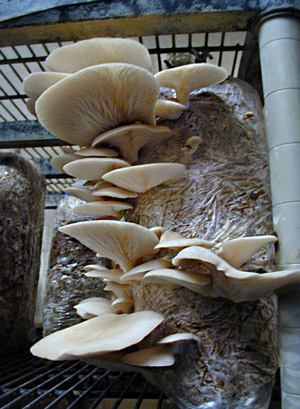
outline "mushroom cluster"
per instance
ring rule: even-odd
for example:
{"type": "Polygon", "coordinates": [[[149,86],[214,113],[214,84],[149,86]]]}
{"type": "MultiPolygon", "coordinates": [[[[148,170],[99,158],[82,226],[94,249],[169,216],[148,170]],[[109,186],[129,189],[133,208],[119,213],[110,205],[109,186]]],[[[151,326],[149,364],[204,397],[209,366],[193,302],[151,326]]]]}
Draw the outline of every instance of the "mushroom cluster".
{"type": "Polygon", "coordinates": [[[86,202],[76,208],[75,213],[84,216],[91,216],[97,219],[121,219],[124,211],[132,209],[131,199],[144,192],[163,183],[174,181],[184,176],[185,166],[178,163],[160,163],[141,165],[136,165],[139,151],[146,146],[148,148],[172,136],[170,128],[156,124],[158,119],[177,119],[183,111],[188,108],[188,95],[195,89],[216,84],[226,79],[227,73],[223,68],[208,64],[192,64],[171,69],[155,75],[151,73],[151,56],[142,44],[129,39],[97,38],[78,42],[55,50],[47,57],[46,62],[51,71],[30,74],[24,81],[24,89],[29,97],[28,104],[29,111],[36,115],[43,126],[62,140],[81,147],[78,151],[71,150],[52,159],[52,166],[78,179],[66,192],[86,202]],[[177,100],[159,99],[159,86],[174,88],[177,94],[177,100]]]}
{"type": "Polygon", "coordinates": [[[140,367],[155,367],[172,366],[175,362],[176,353],[181,353],[177,345],[183,342],[194,342],[198,340],[197,334],[187,333],[169,334],[161,339],[157,336],[151,337],[152,343],[145,348],[141,342],[163,323],[163,315],[153,311],[134,311],[134,294],[136,287],[148,283],[154,283],[166,286],[180,286],[205,296],[226,298],[237,303],[257,300],[281,287],[299,280],[300,271],[294,270],[260,273],[245,271],[238,268],[249,263],[253,255],[263,247],[277,242],[276,237],[271,235],[252,237],[244,237],[219,243],[210,242],[199,238],[187,238],[178,233],[166,230],[161,227],[149,229],[133,223],[107,220],[74,223],[61,227],[60,231],[76,239],[89,248],[112,262],[112,270],[98,264],[86,266],[87,276],[103,280],[106,284],[105,289],[111,293],[111,300],[100,298],[92,298],[82,301],[75,307],[79,315],[87,321],[55,333],[43,339],[32,347],[31,352],[37,356],[55,360],[72,359],[80,358],[108,368],[133,369],[140,367]]]}

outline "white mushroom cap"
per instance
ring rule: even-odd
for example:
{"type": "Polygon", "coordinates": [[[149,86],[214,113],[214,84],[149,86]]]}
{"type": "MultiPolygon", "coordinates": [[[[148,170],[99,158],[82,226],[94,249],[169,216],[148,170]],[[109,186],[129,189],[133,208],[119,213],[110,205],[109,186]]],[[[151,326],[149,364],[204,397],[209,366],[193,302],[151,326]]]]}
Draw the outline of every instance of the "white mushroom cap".
{"type": "Polygon", "coordinates": [[[109,187],[104,187],[93,191],[92,195],[98,197],[106,196],[110,197],[114,197],[122,199],[129,198],[135,198],[137,197],[137,193],[133,192],[114,186],[107,186],[109,187]]]}
{"type": "Polygon", "coordinates": [[[158,240],[154,233],[142,226],[132,223],[117,221],[89,221],[85,222],[79,222],[61,227],[58,230],[77,239],[86,246],[103,257],[110,259],[124,271],[128,271],[136,265],[137,261],[143,257],[148,256],[154,253],[154,246],[157,244],[158,240]]]}
{"type": "Polygon", "coordinates": [[[90,190],[89,190],[85,188],[69,187],[65,189],[65,193],[73,196],[85,201],[90,202],[95,201],[95,196],[92,195],[90,190]]]}
{"type": "Polygon", "coordinates": [[[190,341],[192,340],[197,341],[199,340],[199,337],[194,334],[190,333],[176,333],[167,336],[161,339],[156,343],[161,344],[167,344],[180,343],[190,341]]]}
{"type": "Polygon", "coordinates": [[[127,354],[122,358],[122,362],[132,365],[136,366],[147,367],[161,367],[172,366],[175,362],[175,357],[173,352],[169,348],[160,346],[154,346],[156,347],[151,347],[127,354]]]}
{"type": "Polygon", "coordinates": [[[157,73],[155,76],[161,87],[166,87],[176,89],[177,98],[182,104],[188,103],[190,93],[196,89],[215,85],[225,80],[228,76],[228,74],[224,68],[212,64],[204,63],[199,63],[195,64],[190,64],[165,70],[157,73]]]}
{"type": "Polygon", "coordinates": [[[30,74],[24,79],[23,84],[24,91],[29,97],[35,101],[39,98],[40,95],[50,87],[58,82],[63,79],[69,76],[69,73],[41,72],[35,72],[30,74]]]}
{"type": "Polygon", "coordinates": [[[83,179],[92,181],[100,179],[102,175],[103,175],[112,170],[124,167],[130,166],[130,164],[122,159],[110,158],[83,158],[85,159],[76,160],[66,164],[63,168],[64,172],[72,176],[83,179]]]}
{"type": "Polygon", "coordinates": [[[73,73],[86,67],[106,63],[127,63],[142,67],[150,71],[151,71],[152,65],[151,58],[147,48],[138,42],[130,39],[112,38],[92,38],[94,39],[83,40],[74,44],[55,49],[46,59],[46,63],[52,71],[64,71],[69,73],[73,73]]]}
{"type": "Polygon", "coordinates": [[[131,281],[142,281],[144,276],[146,272],[159,269],[171,267],[172,265],[171,261],[168,260],[163,258],[159,258],[161,259],[155,259],[139,265],[129,271],[120,278],[121,283],[122,282],[131,281]]]}
{"type": "Polygon", "coordinates": [[[100,270],[96,269],[98,270],[91,270],[86,273],[85,274],[86,277],[91,278],[95,278],[103,280],[104,279],[108,279],[111,281],[119,282],[121,277],[123,274],[123,272],[121,270],[117,269],[110,270],[106,269],[104,270],[100,270]]]}
{"type": "Polygon", "coordinates": [[[133,303],[133,299],[131,298],[119,297],[114,300],[111,305],[112,305],[113,311],[118,314],[121,314],[126,313],[124,314],[131,313],[133,310],[134,305],[133,303]]]}
{"type": "Polygon", "coordinates": [[[164,99],[158,99],[155,109],[155,116],[160,118],[163,119],[175,120],[179,118],[183,111],[187,109],[187,106],[174,101],[172,101],[164,99]]]}
{"type": "Polygon", "coordinates": [[[155,124],[154,110],[159,90],[158,85],[152,74],[141,68],[127,64],[103,64],[84,69],[60,81],[45,91],[36,102],[36,111],[38,119],[44,127],[64,141],[83,146],[89,146],[97,135],[111,129],[130,123],[141,122],[151,125],[155,124]]]}
{"type": "Polygon", "coordinates": [[[109,291],[113,293],[116,298],[132,299],[132,293],[129,285],[112,282],[110,282],[112,281],[108,282],[104,288],[104,291],[109,291]]]}
{"type": "Polygon", "coordinates": [[[95,297],[93,298],[89,298],[82,301],[78,304],[73,307],[76,309],[78,315],[84,319],[90,319],[95,317],[98,316],[106,314],[113,314],[114,312],[112,308],[111,303],[108,299],[95,297]]]}
{"type": "Polygon", "coordinates": [[[214,245],[214,243],[204,240],[196,238],[186,238],[180,234],[175,232],[169,231],[164,231],[161,236],[159,242],[155,247],[155,249],[179,249],[191,246],[202,246],[208,248],[212,248],[214,245]]]}
{"type": "Polygon", "coordinates": [[[119,201],[108,200],[106,201],[96,201],[84,203],[76,206],[73,210],[74,214],[85,216],[91,216],[100,218],[107,217],[112,217],[121,218],[121,211],[134,208],[133,206],[127,203],[119,201]]]}
{"type": "Polygon", "coordinates": [[[218,249],[217,254],[232,265],[237,268],[246,263],[250,260],[253,254],[254,254],[263,247],[268,244],[277,242],[277,237],[270,235],[265,235],[263,236],[244,237],[231,240],[225,241],[220,244],[220,248],[218,249]]]}
{"type": "Polygon", "coordinates": [[[90,264],[85,266],[84,265],[83,269],[88,272],[89,271],[95,271],[93,270],[101,271],[108,270],[108,268],[101,264],[90,264]]]}
{"type": "Polygon", "coordinates": [[[113,353],[101,354],[99,356],[95,356],[92,358],[86,358],[82,360],[88,364],[104,369],[102,368],[113,371],[117,371],[128,372],[137,371],[139,368],[132,366],[126,364],[121,362],[122,357],[126,354],[119,352],[111,352],[113,353]]]}
{"type": "Polygon", "coordinates": [[[181,270],[169,269],[160,269],[151,271],[146,273],[143,280],[145,282],[160,283],[171,287],[176,286],[182,286],[191,290],[195,292],[199,292],[199,286],[201,290],[203,286],[205,286],[211,282],[211,278],[207,275],[204,275],[200,273],[187,272],[181,270]]]}
{"type": "Polygon", "coordinates": [[[151,164],[132,166],[127,168],[114,170],[102,176],[102,179],[125,189],[136,192],[141,193],[145,192],[150,189],[163,183],[173,181],[182,177],[185,172],[185,166],[177,163],[153,163],[151,164]]]}
{"type": "Polygon", "coordinates": [[[67,164],[74,161],[78,160],[80,158],[74,153],[67,153],[69,154],[63,153],[65,154],[60,154],[52,158],[50,162],[51,166],[56,169],[60,171],[64,172],[63,167],[67,164]]]}
{"type": "Polygon", "coordinates": [[[108,148],[83,148],[75,152],[77,155],[85,157],[116,157],[118,156],[118,152],[114,149],[108,148]]]}
{"type": "Polygon", "coordinates": [[[153,311],[142,311],[127,315],[108,314],[97,317],[54,333],[42,339],[31,348],[31,353],[36,356],[52,360],[76,359],[79,357],[87,357],[109,352],[118,351],[138,343],[155,329],[163,320],[163,316],[153,311]]]}
{"type": "Polygon", "coordinates": [[[135,163],[138,158],[138,151],[146,145],[158,143],[170,137],[172,132],[171,129],[164,126],[153,126],[141,124],[136,124],[132,125],[128,125],[110,130],[96,137],[91,146],[103,145],[104,144],[113,146],[118,148],[123,158],[131,163],[135,163]]]}

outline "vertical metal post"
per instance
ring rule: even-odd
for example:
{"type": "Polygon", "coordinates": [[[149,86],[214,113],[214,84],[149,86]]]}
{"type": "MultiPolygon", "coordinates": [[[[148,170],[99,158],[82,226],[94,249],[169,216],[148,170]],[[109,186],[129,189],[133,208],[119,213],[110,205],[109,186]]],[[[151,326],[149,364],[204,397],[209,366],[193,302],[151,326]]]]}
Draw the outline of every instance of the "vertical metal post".
{"type": "MultiPolygon", "coordinates": [[[[259,46],[265,105],[265,111],[269,150],[270,169],[274,226],[279,238],[279,245],[278,264],[280,269],[300,269],[300,23],[299,12],[290,10],[273,12],[261,17],[258,23],[259,46]]],[[[300,404],[300,283],[279,298],[280,317],[280,336],[282,409],[300,409],[300,404]]]]}

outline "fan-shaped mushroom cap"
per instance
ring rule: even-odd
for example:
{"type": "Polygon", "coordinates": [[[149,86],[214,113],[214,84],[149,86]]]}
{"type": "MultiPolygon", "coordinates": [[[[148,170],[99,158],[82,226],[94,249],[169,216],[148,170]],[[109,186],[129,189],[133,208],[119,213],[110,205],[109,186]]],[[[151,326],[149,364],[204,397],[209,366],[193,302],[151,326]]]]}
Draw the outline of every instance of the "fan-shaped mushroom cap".
{"type": "Polygon", "coordinates": [[[73,73],[87,67],[105,63],[127,63],[142,67],[150,71],[152,67],[151,57],[146,47],[136,41],[128,39],[112,38],[92,38],[94,39],[83,40],[76,43],[55,49],[46,59],[46,63],[52,71],[64,71],[69,73],[73,73]]]}
{"type": "Polygon", "coordinates": [[[171,286],[182,286],[191,290],[195,292],[199,292],[199,287],[203,287],[210,283],[211,279],[208,275],[204,275],[200,273],[187,272],[182,270],[168,269],[163,269],[153,270],[145,274],[143,281],[148,282],[160,283],[171,286]]]}
{"type": "Polygon", "coordinates": [[[186,238],[180,234],[175,232],[169,231],[164,231],[161,236],[159,242],[155,247],[155,249],[179,249],[191,246],[202,246],[208,248],[212,248],[214,245],[214,243],[204,240],[196,238],[186,238]]]}
{"type": "Polygon", "coordinates": [[[116,157],[118,156],[118,152],[114,149],[108,148],[83,148],[75,152],[77,155],[85,157],[116,157]]]}
{"type": "Polygon", "coordinates": [[[183,176],[185,172],[185,166],[177,163],[153,163],[144,165],[132,166],[125,169],[119,169],[109,172],[102,176],[102,179],[125,189],[136,192],[141,193],[145,192],[150,189],[163,183],[173,181],[183,176]]]}
{"type": "Polygon", "coordinates": [[[66,164],[63,168],[64,172],[70,175],[75,177],[92,181],[97,180],[101,178],[101,176],[114,169],[117,169],[123,167],[127,167],[131,165],[122,159],[108,158],[83,158],[85,159],[75,160],[66,164]]]}
{"type": "Polygon", "coordinates": [[[134,303],[133,305],[133,300],[134,299],[130,298],[119,297],[114,300],[111,305],[112,305],[113,311],[118,314],[129,313],[130,313],[133,311],[134,303]]]}
{"type": "Polygon", "coordinates": [[[78,160],[80,158],[74,153],[63,153],[65,154],[60,154],[52,158],[50,162],[51,166],[60,171],[64,172],[63,167],[67,164],[74,161],[78,160]]]}
{"type": "Polygon", "coordinates": [[[98,316],[106,314],[113,314],[114,312],[111,306],[111,302],[107,299],[103,298],[96,297],[92,298],[89,298],[82,301],[78,304],[73,307],[76,309],[78,315],[84,319],[90,319],[95,317],[98,316]]]}
{"type": "Polygon", "coordinates": [[[120,278],[120,281],[142,281],[144,276],[146,272],[159,269],[171,267],[172,265],[171,261],[170,261],[166,259],[162,258],[160,259],[155,259],[139,265],[129,271],[120,278]]]}
{"type": "Polygon", "coordinates": [[[89,248],[103,257],[110,259],[116,264],[120,266],[123,271],[128,271],[135,266],[136,262],[143,257],[148,256],[154,253],[154,246],[157,244],[158,240],[154,233],[142,226],[132,223],[117,221],[108,221],[95,221],[79,222],[67,225],[59,228],[60,231],[73,237],[89,248]]]}
{"type": "Polygon", "coordinates": [[[58,82],[63,79],[69,76],[69,73],[41,72],[35,72],[30,74],[24,79],[23,84],[24,92],[31,98],[36,101],[42,93],[50,87],[58,82]]]}
{"type": "Polygon", "coordinates": [[[300,282],[300,271],[296,270],[285,270],[259,274],[235,269],[224,260],[207,249],[200,247],[190,247],[181,251],[173,260],[173,264],[183,267],[187,269],[190,267],[194,272],[196,267],[201,274],[204,266],[210,266],[209,270],[212,283],[203,290],[199,287],[196,292],[206,296],[219,297],[227,298],[235,302],[254,301],[266,295],[271,292],[288,284],[300,282]]]}
{"type": "Polygon", "coordinates": [[[123,272],[122,271],[118,269],[111,270],[105,269],[106,270],[101,270],[95,269],[97,270],[91,270],[86,273],[85,274],[86,277],[93,278],[101,279],[101,280],[105,279],[109,279],[110,281],[114,281],[119,282],[121,277],[123,274],[123,272]]]}
{"type": "Polygon", "coordinates": [[[220,248],[218,249],[217,254],[230,263],[233,267],[238,267],[246,263],[251,259],[252,255],[256,253],[259,249],[270,243],[274,243],[278,240],[276,236],[268,235],[262,236],[244,237],[231,240],[225,241],[220,244],[220,248]]]}
{"type": "Polygon", "coordinates": [[[32,354],[39,357],[54,360],[76,359],[79,357],[87,357],[103,353],[118,351],[138,343],[155,329],[163,320],[163,316],[153,311],[142,311],[127,315],[108,314],[97,317],[54,333],[44,338],[35,344],[31,349],[32,354]]]}
{"type": "Polygon", "coordinates": [[[128,125],[110,130],[96,137],[92,144],[93,147],[98,145],[105,144],[117,147],[123,158],[131,163],[137,162],[138,157],[138,153],[140,149],[149,144],[155,144],[170,137],[172,132],[171,129],[164,126],[153,126],[141,124],[135,124],[133,125],[128,125]]]}
{"type": "Polygon", "coordinates": [[[122,125],[139,122],[151,125],[155,124],[154,111],[158,93],[158,85],[152,74],[141,68],[127,64],[103,64],[84,69],[60,81],[45,91],[36,102],[36,112],[39,120],[43,126],[62,140],[83,146],[89,146],[98,134],[122,125]]]}
{"type": "Polygon", "coordinates": [[[133,192],[114,186],[107,186],[109,187],[104,187],[93,191],[92,195],[98,197],[106,196],[110,197],[114,197],[122,199],[127,198],[135,198],[137,197],[137,193],[133,192]]]}
{"type": "Polygon", "coordinates": [[[92,216],[101,218],[102,217],[112,217],[121,218],[121,210],[132,209],[133,206],[125,202],[109,200],[105,201],[99,201],[88,202],[83,204],[77,205],[73,210],[75,214],[85,216],[92,216]]]}
{"type": "Polygon", "coordinates": [[[174,101],[172,101],[164,99],[158,99],[155,109],[155,116],[160,118],[163,119],[175,120],[179,118],[183,111],[187,109],[187,106],[174,101]]]}
{"type": "Polygon", "coordinates": [[[108,282],[104,288],[105,291],[109,291],[113,293],[116,298],[132,299],[132,293],[129,285],[112,282],[108,282]]]}
{"type": "Polygon", "coordinates": [[[176,333],[167,336],[161,339],[156,343],[161,344],[167,344],[180,343],[188,341],[195,340],[195,341],[199,340],[199,337],[194,334],[190,333],[176,333]]]}
{"type": "Polygon", "coordinates": [[[158,238],[159,240],[161,237],[161,236],[166,229],[162,226],[156,226],[149,229],[154,232],[158,238]]]}
{"type": "Polygon", "coordinates": [[[84,270],[88,272],[91,271],[98,270],[96,271],[101,271],[108,270],[108,268],[101,264],[89,264],[91,265],[87,265],[83,267],[84,270]]]}
{"type": "Polygon", "coordinates": [[[85,188],[69,187],[65,189],[65,193],[73,196],[85,201],[90,202],[95,201],[95,196],[92,195],[90,190],[89,190],[85,188]]]}
{"type": "Polygon", "coordinates": [[[196,89],[215,85],[225,80],[228,76],[228,74],[224,68],[212,64],[204,63],[199,63],[195,64],[190,64],[158,72],[155,76],[161,87],[166,87],[176,89],[177,99],[182,103],[188,103],[190,93],[196,89]]]}
{"type": "Polygon", "coordinates": [[[167,347],[155,346],[156,347],[151,347],[127,354],[122,358],[122,362],[132,365],[136,366],[149,367],[161,367],[172,366],[175,362],[175,357],[173,352],[167,347]]]}

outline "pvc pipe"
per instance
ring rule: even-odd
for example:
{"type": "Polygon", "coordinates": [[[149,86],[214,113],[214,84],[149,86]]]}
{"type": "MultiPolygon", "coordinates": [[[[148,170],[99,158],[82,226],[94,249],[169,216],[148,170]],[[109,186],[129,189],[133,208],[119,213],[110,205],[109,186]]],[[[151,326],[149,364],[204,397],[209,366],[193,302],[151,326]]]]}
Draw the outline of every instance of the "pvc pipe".
{"type": "MultiPolygon", "coordinates": [[[[288,268],[295,269],[300,269],[300,21],[297,14],[289,11],[271,13],[260,19],[258,29],[262,76],[265,102],[265,111],[269,153],[274,226],[279,238],[278,264],[280,269],[288,268]]],[[[282,409],[300,409],[300,284],[287,291],[279,300],[280,345],[282,404],[282,409]]]]}

